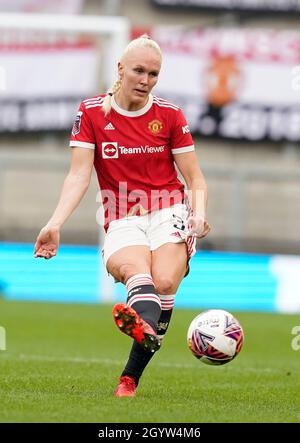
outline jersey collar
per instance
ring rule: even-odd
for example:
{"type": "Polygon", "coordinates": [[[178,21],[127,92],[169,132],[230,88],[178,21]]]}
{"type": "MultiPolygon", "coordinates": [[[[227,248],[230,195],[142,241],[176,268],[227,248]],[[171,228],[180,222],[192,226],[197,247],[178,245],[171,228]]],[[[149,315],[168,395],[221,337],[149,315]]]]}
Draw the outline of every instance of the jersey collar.
{"type": "Polygon", "coordinates": [[[144,107],[136,111],[128,111],[121,108],[119,106],[116,102],[114,96],[112,96],[111,101],[112,108],[117,112],[122,115],[129,117],[135,117],[140,116],[146,113],[151,107],[153,103],[153,98],[152,94],[149,94],[148,101],[144,107]]]}

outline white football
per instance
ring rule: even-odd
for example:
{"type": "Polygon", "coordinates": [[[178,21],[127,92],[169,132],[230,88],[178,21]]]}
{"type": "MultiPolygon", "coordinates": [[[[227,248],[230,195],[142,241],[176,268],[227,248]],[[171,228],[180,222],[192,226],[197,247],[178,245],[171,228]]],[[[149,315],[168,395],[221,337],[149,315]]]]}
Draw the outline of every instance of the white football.
{"type": "Polygon", "coordinates": [[[243,329],[237,319],[230,313],[226,311],[217,309],[202,312],[193,319],[189,327],[187,337],[189,347],[194,356],[204,363],[214,365],[221,365],[229,362],[239,353],[242,347],[244,339],[243,329]]]}

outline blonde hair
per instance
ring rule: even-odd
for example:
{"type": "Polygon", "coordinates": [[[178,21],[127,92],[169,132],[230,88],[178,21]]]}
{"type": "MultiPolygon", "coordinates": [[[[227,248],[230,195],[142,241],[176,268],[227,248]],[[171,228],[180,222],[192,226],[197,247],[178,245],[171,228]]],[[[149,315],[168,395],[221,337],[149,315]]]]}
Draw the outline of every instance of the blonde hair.
{"type": "MultiPolygon", "coordinates": [[[[125,49],[121,58],[121,62],[127,54],[132,50],[138,48],[144,47],[148,47],[152,49],[159,55],[160,59],[162,59],[162,53],[158,43],[146,34],[144,34],[139,37],[130,41],[125,49]]],[[[120,90],[121,86],[121,80],[119,77],[114,83],[112,87],[107,90],[107,95],[104,99],[102,108],[106,116],[110,112],[111,108],[111,102],[112,96],[120,90]]]]}

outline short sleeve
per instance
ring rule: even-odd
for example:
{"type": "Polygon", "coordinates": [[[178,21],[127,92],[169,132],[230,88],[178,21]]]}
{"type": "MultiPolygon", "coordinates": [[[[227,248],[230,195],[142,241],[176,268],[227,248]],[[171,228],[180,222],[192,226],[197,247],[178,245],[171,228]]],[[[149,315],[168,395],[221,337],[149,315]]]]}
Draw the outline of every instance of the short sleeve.
{"type": "Polygon", "coordinates": [[[179,108],[175,115],[173,128],[171,134],[171,148],[172,154],[176,154],[194,151],[195,147],[194,148],[194,143],[191,135],[189,127],[185,118],[181,110],[179,108]]]}
{"type": "Polygon", "coordinates": [[[90,119],[85,108],[84,102],[83,104],[82,102],[75,118],[72,129],[69,146],[72,147],[81,147],[91,149],[95,149],[96,144],[94,132],[90,119]]]}

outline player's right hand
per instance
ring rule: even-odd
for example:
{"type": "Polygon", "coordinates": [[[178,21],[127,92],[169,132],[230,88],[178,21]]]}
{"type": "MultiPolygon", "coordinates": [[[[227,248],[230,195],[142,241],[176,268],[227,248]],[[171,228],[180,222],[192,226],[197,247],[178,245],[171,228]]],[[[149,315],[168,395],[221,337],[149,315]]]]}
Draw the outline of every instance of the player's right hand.
{"type": "Polygon", "coordinates": [[[45,226],[40,232],[37,238],[34,249],[34,258],[42,258],[49,259],[55,256],[59,247],[60,235],[59,229],[54,227],[49,227],[45,226]]]}

